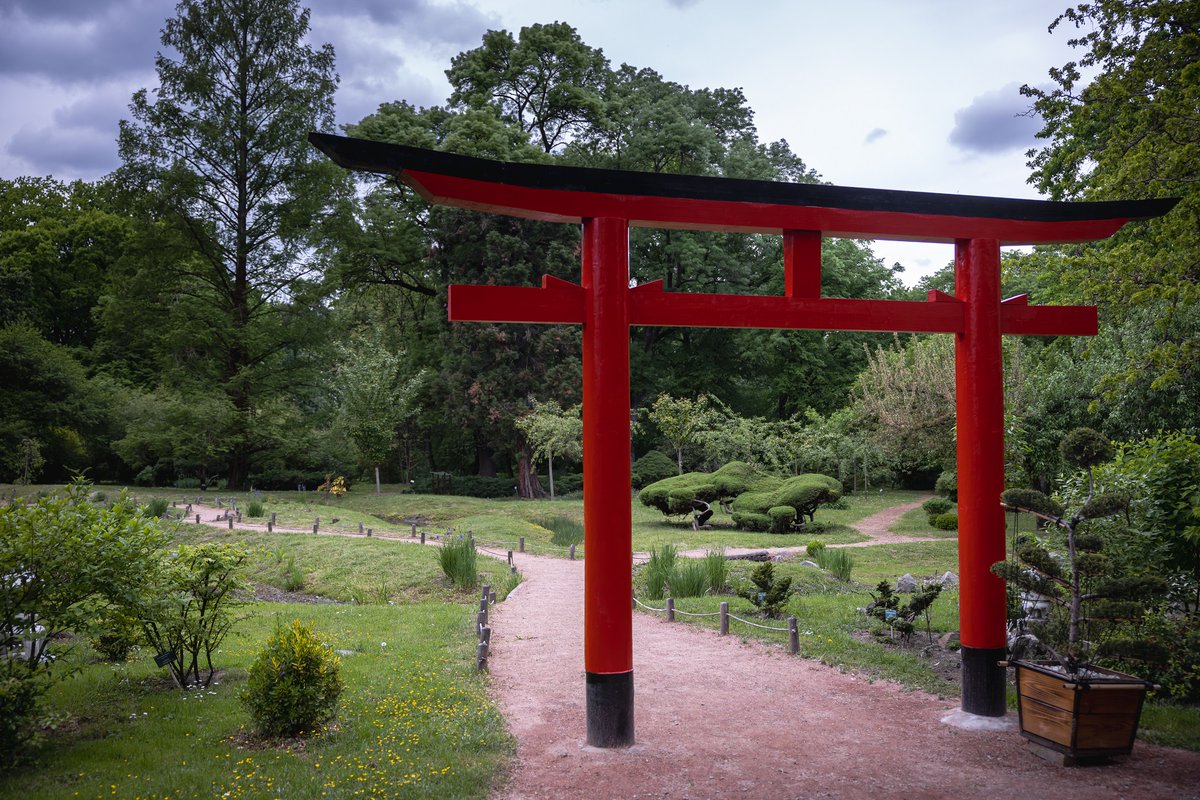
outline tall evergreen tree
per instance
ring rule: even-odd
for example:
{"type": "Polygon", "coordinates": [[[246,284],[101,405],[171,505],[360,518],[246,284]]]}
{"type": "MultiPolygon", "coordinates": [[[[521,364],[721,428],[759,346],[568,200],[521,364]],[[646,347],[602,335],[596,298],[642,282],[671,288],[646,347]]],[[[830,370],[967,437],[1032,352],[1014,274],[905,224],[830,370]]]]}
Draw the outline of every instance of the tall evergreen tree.
{"type": "Polygon", "coordinates": [[[228,481],[235,487],[246,484],[255,454],[268,446],[256,429],[256,414],[263,399],[281,386],[282,371],[297,365],[286,360],[311,333],[295,322],[312,317],[296,311],[312,305],[317,267],[309,248],[328,203],[337,196],[345,176],[308,147],[306,133],[333,126],[334,54],[329,44],[315,49],[304,42],[310,15],[293,0],[182,0],[161,34],[165,50],[157,56],[158,89],[137,91],[130,106],[132,119],[121,122],[120,149],[126,178],[152,189],[162,213],[184,230],[196,248],[194,257],[177,263],[187,291],[209,309],[206,319],[222,390],[235,411],[226,432],[228,481]]]}

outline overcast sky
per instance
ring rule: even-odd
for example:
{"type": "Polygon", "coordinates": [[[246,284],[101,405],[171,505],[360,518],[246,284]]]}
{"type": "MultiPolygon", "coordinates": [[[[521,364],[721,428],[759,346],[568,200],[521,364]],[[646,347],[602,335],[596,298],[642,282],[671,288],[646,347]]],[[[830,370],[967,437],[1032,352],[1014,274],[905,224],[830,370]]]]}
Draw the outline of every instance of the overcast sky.
{"type": "MultiPolygon", "coordinates": [[[[341,81],[337,99],[338,124],[357,121],[383,103],[402,99],[419,106],[444,103],[450,89],[443,73],[453,55],[479,45],[484,31],[561,20],[574,26],[588,45],[602,49],[614,66],[625,63],[654,69],[667,79],[694,87],[741,87],[754,111],[761,140],[787,139],[794,151],[827,180],[840,185],[1016,197],[1037,197],[1026,181],[1025,150],[1034,145],[1038,121],[1022,114],[1030,103],[1017,92],[1021,83],[1046,84],[1048,69],[1072,59],[1066,28],[1049,35],[1047,27],[1068,4],[1062,0],[840,0],[310,0],[313,42],[334,44],[341,81]]],[[[62,180],[99,178],[117,166],[115,135],[135,89],[155,86],[153,63],[163,22],[175,10],[172,0],[0,0],[0,178],[51,174],[62,180]]],[[[950,246],[879,243],[875,251],[888,261],[904,263],[908,283],[951,260],[950,246]]]]}

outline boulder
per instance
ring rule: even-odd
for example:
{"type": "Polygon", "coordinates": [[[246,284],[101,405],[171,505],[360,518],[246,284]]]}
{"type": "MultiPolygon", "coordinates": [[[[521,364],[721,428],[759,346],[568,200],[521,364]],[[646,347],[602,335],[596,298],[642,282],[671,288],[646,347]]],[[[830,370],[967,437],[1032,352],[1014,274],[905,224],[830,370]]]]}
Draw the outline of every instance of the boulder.
{"type": "Polygon", "coordinates": [[[895,591],[899,593],[912,593],[917,590],[918,584],[915,578],[910,574],[907,573],[896,580],[895,591]]]}
{"type": "Polygon", "coordinates": [[[946,571],[939,579],[939,583],[944,587],[950,587],[957,586],[959,582],[958,577],[951,571],[946,571]]]}

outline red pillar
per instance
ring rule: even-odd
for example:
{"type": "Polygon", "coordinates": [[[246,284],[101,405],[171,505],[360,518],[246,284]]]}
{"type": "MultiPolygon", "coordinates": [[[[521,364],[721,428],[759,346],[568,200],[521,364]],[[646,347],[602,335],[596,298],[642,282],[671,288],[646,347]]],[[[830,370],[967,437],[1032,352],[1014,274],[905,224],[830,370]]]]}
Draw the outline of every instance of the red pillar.
{"type": "Polygon", "coordinates": [[[585,290],[585,315],[583,327],[583,422],[584,452],[585,590],[584,622],[588,744],[600,747],[622,747],[634,744],[631,592],[632,588],[629,335],[628,223],[624,219],[598,218],[584,220],[582,284],[585,290]]]}
{"type": "Polygon", "coordinates": [[[959,524],[960,613],[962,656],[962,709],[985,717],[1005,715],[1005,671],[996,664],[1005,658],[1006,634],[1005,584],[989,571],[992,564],[1005,558],[1005,520],[999,497],[1004,488],[1003,375],[1000,323],[1000,249],[996,239],[957,240],[955,252],[956,297],[965,304],[964,332],[956,336],[957,461],[959,524]]]}

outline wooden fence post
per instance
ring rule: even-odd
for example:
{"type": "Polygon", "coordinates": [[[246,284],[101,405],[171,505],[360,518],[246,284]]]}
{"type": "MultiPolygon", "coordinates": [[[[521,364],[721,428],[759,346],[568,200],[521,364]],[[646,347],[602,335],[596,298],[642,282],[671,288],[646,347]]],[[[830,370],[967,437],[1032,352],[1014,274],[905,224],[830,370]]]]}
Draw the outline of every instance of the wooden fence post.
{"type": "Polygon", "coordinates": [[[201,515],[200,514],[196,514],[195,516],[195,520],[197,525],[200,524],[201,515]]]}
{"type": "Polygon", "coordinates": [[[482,608],[486,609],[487,605],[487,601],[489,597],[490,591],[490,586],[485,584],[482,588],[482,593],[481,597],[484,604],[482,608]]]}
{"type": "Polygon", "coordinates": [[[728,634],[729,628],[729,603],[724,601],[720,603],[720,635],[723,636],[728,634]]]}
{"type": "Polygon", "coordinates": [[[227,516],[228,528],[228,529],[232,530],[234,526],[233,522],[233,518],[231,516],[227,516]]]}
{"type": "Polygon", "coordinates": [[[273,530],[274,524],[272,521],[268,521],[267,526],[267,532],[272,534],[273,530]]]}
{"type": "Polygon", "coordinates": [[[519,545],[519,552],[525,553],[525,537],[521,536],[518,543],[519,545]]]}
{"type": "Polygon", "coordinates": [[[788,624],[789,642],[789,652],[794,655],[799,653],[799,638],[797,620],[795,616],[789,616],[787,619],[788,624]]]}
{"type": "Polygon", "coordinates": [[[423,546],[426,542],[426,531],[422,530],[420,533],[420,542],[423,546]]]}
{"type": "Polygon", "coordinates": [[[490,593],[489,599],[490,603],[494,605],[497,602],[496,593],[493,589],[490,593]]]}
{"type": "Polygon", "coordinates": [[[675,613],[674,598],[668,597],[666,600],[666,605],[667,621],[675,621],[675,613]]]}
{"type": "Polygon", "coordinates": [[[358,521],[358,532],[360,535],[364,533],[364,527],[362,521],[358,521]]]}
{"type": "Polygon", "coordinates": [[[371,537],[373,532],[371,528],[367,528],[366,531],[366,535],[369,539],[371,537]]]}
{"type": "Polygon", "coordinates": [[[417,527],[416,523],[411,523],[411,533],[410,538],[416,538],[417,534],[417,527]]]}
{"type": "Polygon", "coordinates": [[[488,669],[487,664],[489,645],[486,643],[481,641],[477,647],[477,670],[484,673],[488,669]]]}
{"type": "Polygon", "coordinates": [[[315,518],[313,528],[313,534],[317,534],[319,530],[319,517],[315,518]]]}
{"type": "Polygon", "coordinates": [[[575,557],[576,546],[573,542],[569,547],[569,559],[574,561],[575,557]]]}
{"type": "Polygon", "coordinates": [[[271,512],[270,523],[272,526],[277,523],[276,522],[276,512],[271,512]]]}
{"type": "Polygon", "coordinates": [[[507,552],[507,562],[511,567],[513,564],[513,552],[510,548],[507,552]]]}
{"type": "Polygon", "coordinates": [[[483,626],[487,625],[488,621],[488,615],[486,610],[482,610],[477,613],[477,630],[481,629],[483,626]]]}

